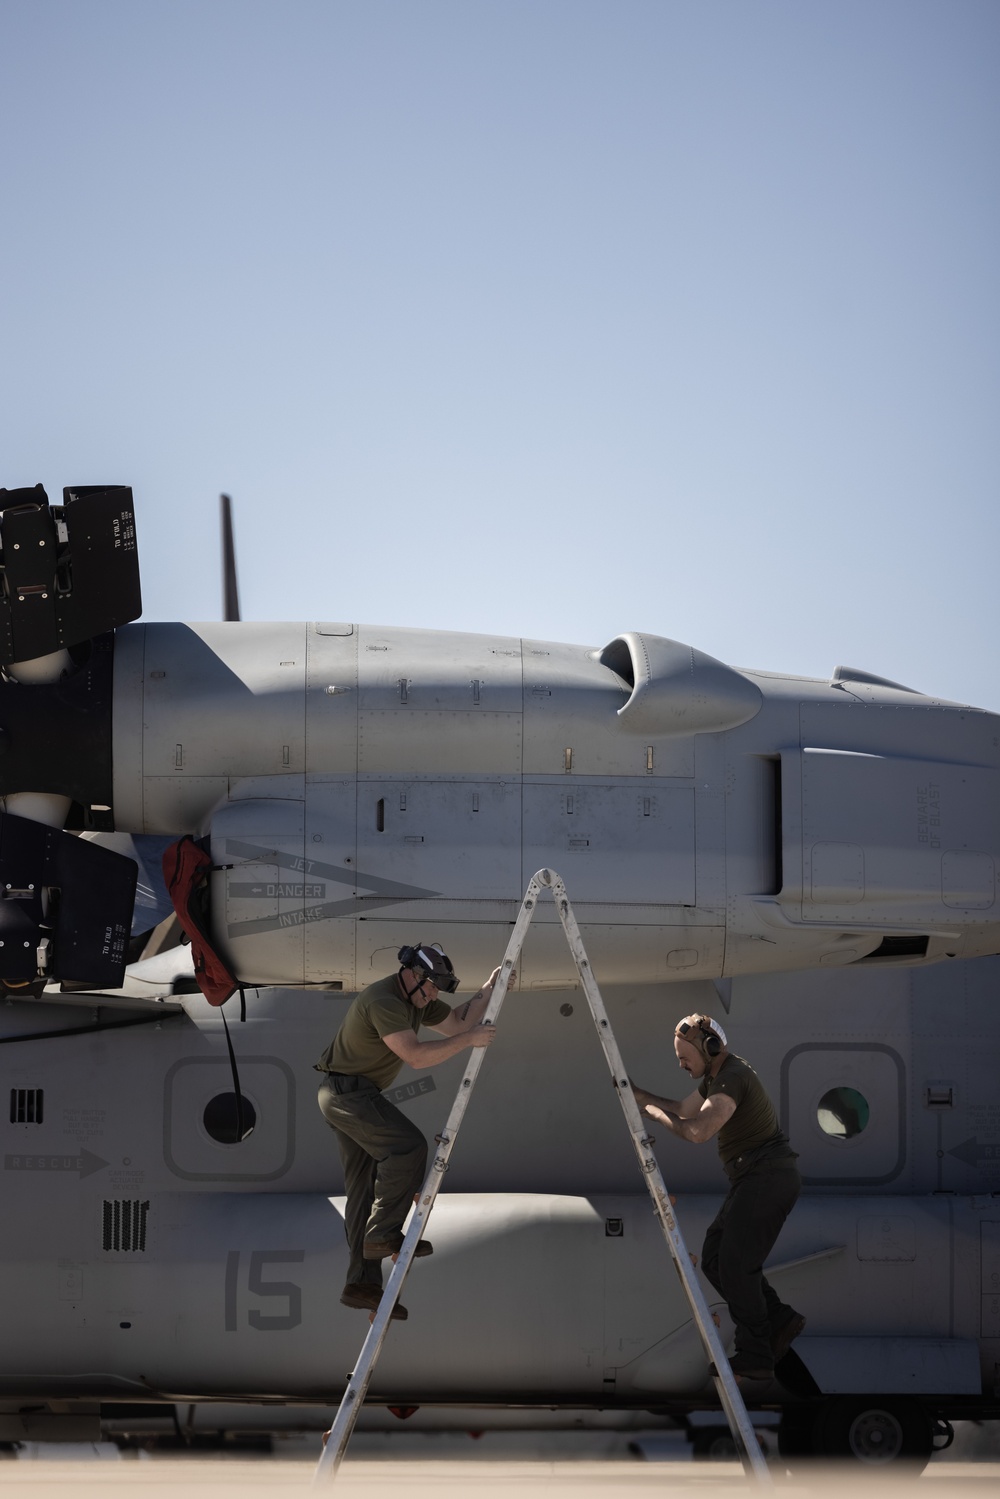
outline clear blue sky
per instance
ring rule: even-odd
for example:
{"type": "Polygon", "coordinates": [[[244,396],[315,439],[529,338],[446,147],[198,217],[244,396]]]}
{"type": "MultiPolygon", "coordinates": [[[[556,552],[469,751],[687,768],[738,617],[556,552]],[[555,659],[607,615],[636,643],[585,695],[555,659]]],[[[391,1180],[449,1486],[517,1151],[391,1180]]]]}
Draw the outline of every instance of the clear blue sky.
{"type": "Polygon", "coordinates": [[[127,482],[135,488],[147,619],[219,617],[217,492],[234,495],[245,618],[332,618],[491,631],[599,645],[625,628],[677,637],[731,662],[823,676],[840,661],[999,710],[1000,316],[1000,7],[995,0],[76,0],[4,0],[0,16],[0,484],[127,482]]]}

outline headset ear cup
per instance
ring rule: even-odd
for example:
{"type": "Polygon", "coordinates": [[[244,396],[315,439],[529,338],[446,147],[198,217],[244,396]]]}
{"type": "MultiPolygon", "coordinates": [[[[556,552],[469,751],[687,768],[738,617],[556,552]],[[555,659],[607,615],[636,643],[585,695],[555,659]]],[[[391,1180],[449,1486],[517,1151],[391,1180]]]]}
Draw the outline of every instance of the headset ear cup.
{"type": "Polygon", "coordinates": [[[704,1038],[703,1044],[705,1053],[709,1058],[714,1059],[719,1055],[722,1049],[721,1042],[709,1025],[702,1021],[698,1024],[704,1038]]]}

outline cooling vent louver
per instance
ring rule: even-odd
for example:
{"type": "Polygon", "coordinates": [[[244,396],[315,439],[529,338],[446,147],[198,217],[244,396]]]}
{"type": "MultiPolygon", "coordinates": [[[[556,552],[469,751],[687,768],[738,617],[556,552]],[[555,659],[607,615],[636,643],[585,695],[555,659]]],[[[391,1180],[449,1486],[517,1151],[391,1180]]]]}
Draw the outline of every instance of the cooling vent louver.
{"type": "Polygon", "coordinates": [[[10,1122],[18,1124],[42,1124],[44,1115],[44,1089],[25,1089],[11,1088],[10,1093],[10,1122]]]}
{"type": "Polygon", "coordinates": [[[147,1224],[149,1201],[127,1200],[103,1200],[102,1246],[105,1251],[128,1252],[144,1252],[146,1248],[147,1224]]]}

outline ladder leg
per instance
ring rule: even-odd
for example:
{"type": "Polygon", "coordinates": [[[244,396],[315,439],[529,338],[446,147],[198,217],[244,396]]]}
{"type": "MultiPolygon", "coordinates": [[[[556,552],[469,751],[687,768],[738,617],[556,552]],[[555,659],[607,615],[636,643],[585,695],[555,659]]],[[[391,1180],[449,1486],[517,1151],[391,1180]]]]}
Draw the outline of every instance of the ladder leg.
{"type": "Polygon", "coordinates": [[[655,1212],[677,1268],[712,1369],[714,1382],[745,1470],[766,1487],[774,1486],[743,1400],[694,1270],[655,1155],[629,1082],[600,992],[593,974],[562,879],[553,871],[543,870],[535,878],[552,889],[560,919],[581,980],[623,1110],[655,1212]]]}
{"type": "MultiPolygon", "coordinates": [[[[313,1484],[336,1478],[388,1331],[389,1324],[418,1243],[432,1211],[474,1085],[486,1056],[486,1048],[473,1048],[442,1135],[437,1137],[437,1148],[403,1242],[357,1362],[349,1380],[313,1478],[313,1484]]],[[[502,961],[500,974],[481,1023],[493,1023],[499,1013],[529,925],[536,908],[542,881],[537,874],[529,883],[502,961]]]]}

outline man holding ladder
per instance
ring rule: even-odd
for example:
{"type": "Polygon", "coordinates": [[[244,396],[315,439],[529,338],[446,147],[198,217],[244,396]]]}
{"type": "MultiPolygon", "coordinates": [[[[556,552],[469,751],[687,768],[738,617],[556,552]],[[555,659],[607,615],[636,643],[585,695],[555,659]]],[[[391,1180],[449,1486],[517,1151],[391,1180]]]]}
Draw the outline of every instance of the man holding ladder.
{"type": "Polygon", "coordinates": [[[762,1274],[762,1266],[799,1194],[802,1182],[795,1164],[797,1158],[780,1126],[773,1106],[755,1071],[747,1062],[728,1051],[726,1034],[712,1017],[692,1013],[676,1025],[673,1045],[680,1067],[699,1083],[697,1089],[682,1101],[660,1097],[632,1084],[638,1107],[678,1137],[696,1145],[717,1136],[719,1153],[731,1187],[720,1211],[706,1233],[700,1268],[726,1301],[735,1326],[735,1353],[730,1362],[736,1377],[767,1379],[774,1377],[774,1366],[805,1328],[805,1318],[782,1302],[762,1274]]]}

